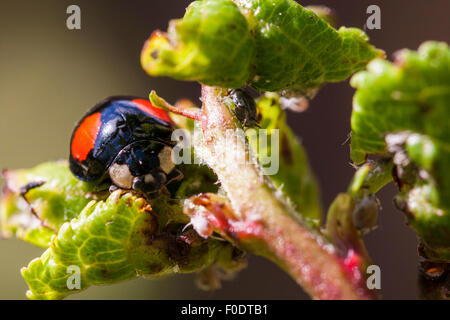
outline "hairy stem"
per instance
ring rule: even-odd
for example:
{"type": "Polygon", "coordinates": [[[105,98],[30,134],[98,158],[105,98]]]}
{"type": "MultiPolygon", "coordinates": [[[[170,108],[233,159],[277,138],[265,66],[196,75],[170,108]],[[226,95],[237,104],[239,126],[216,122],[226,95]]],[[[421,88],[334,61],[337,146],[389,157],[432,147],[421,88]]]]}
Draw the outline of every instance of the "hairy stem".
{"type": "Polygon", "coordinates": [[[339,255],[335,249],[319,232],[308,227],[299,217],[273,186],[269,178],[263,175],[259,164],[252,159],[245,140],[238,132],[240,125],[223,101],[224,90],[212,87],[202,86],[203,107],[201,120],[203,135],[201,157],[216,173],[236,215],[236,222],[231,236],[238,244],[252,252],[269,258],[285,270],[315,299],[370,299],[375,297],[366,287],[360,272],[357,278],[345,262],[348,257],[339,255]]]}

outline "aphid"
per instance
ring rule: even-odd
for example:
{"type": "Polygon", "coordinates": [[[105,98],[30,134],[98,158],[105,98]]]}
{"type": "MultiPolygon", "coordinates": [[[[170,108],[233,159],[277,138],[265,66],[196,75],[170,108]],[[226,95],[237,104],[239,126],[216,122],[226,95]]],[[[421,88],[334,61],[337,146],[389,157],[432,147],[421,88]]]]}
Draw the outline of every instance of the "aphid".
{"type": "Polygon", "coordinates": [[[235,115],[244,127],[251,127],[258,126],[257,113],[257,109],[256,104],[253,98],[249,93],[242,89],[233,89],[229,90],[228,94],[235,106],[233,110],[235,115]]]}
{"type": "Polygon", "coordinates": [[[367,232],[375,228],[377,224],[378,212],[379,208],[379,204],[378,200],[375,195],[371,194],[370,195],[363,197],[357,204],[353,212],[353,222],[356,228],[364,232],[367,232]]]}
{"type": "Polygon", "coordinates": [[[73,132],[70,145],[70,169],[75,176],[83,181],[94,182],[102,182],[109,178],[115,186],[124,189],[131,189],[145,193],[149,198],[156,195],[170,182],[183,178],[181,172],[175,168],[175,165],[171,158],[173,143],[170,138],[173,131],[173,124],[167,112],[152,105],[149,100],[143,98],[124,96],[114,96],[106,99],[96,105],[79,121],[73,132]]]}

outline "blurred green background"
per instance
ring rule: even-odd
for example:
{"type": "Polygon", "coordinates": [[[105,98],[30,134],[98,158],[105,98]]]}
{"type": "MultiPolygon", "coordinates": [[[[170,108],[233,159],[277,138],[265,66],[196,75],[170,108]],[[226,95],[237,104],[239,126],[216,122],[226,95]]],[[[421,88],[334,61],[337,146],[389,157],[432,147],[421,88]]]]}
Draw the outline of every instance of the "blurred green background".
{"type": "MultiPolygon", "coordinates": [[[[173,0],[121,1],[116,0],[40,1],[1,0],[0,8],[0,168],[17,168],[33,166],[40,162],[68,157],[70,135],[74,125],[87,109],[106,96],[121,94],[147,96],[152,88],[172,103],[183,96],[199,102],[199,85],[162,78],[150,78],[140,68],[139,55],[142,44],[154,29],[166,29],[168,19],[181,17],[190,1],[173,0]],[[70,31],[66,27],[66,7],[74,3],[81,7],[81,30],[70,31]]],[[[351,97],[354,91],[346,83],[326,85],[303,114],[290,114],[289,122],[302,139],[321,186],[323,203],[326,208],[337,193],[345,190],[353,172],[349,162],[349,145],[345,141],[350,130],[351,97]]],[[[222,289],[213,293],[204,292],[194,287],[193,276],[176,276],[159,280],[139,279],[108,287],[93,287],[70,299],[200,299],[306,299],[307,297],[290,278],[269,262],[257,257],[251,257],[249,267],[238,275],[235,280],[224,282],[222,289]]],[[[450,5],[448,0],[420,1],[368,1],[364,0],[318,1],[301,1],[302,5],[324,4],[336,9],[339,24],[363,28],[367,17],[366,8],[373,3],[381,7],[381,30],[367,30],[373,43],[386,51],[390,59],[395,50],[405,47],[416,49],[421,42],[428,39],[448,41],[450,26],[448,15],[450,5]]],[[[416,278],[417,253],[415,235],[405,224],[405,219],[392,205],[392,197],[396,189],[390,185],[381,195],[383,208],[378,229],[367,236],[367,244],[373,259],[381,266],[383,296],[387,299],[414,299],[418,297],[416,278]]],[[[26,286],[19,272],[20,268],[43,252],[38,248],[13,239],[0,241],[0,299],[25,299],[26,286]]]]}

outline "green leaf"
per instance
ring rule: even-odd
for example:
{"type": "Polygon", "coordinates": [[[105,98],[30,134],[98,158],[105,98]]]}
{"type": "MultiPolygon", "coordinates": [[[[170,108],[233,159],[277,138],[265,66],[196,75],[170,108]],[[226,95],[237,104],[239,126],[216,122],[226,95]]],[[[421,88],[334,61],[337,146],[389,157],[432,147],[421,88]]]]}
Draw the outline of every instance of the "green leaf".
{"type": "Polygon", "coordinates": [[[149,206],[145,200],[128,193],[124,194],[119,190],[110,195],[106,201],[92,201],[86,206],[78,217],[64,224],[60,229],[57,236],[53,238],[50,246],[41,257],[31,261],[28,267],[22,269],[22,274],[30,289],[26,295],[32,299],[59,299],[93,285],[110,284],[140,276],[158,277],[179,272],[184,273],[200,270],[214,263],[218,263],[223,268],[237,269],[243,265],[236,260],[236,249],[227,242],[212,239],[202,240],[194,245],[190,245],[182,241],[177,236],[181,226],[177,218],[182,216],[180,203],[172,203],[164,197],[160,199],[154,208],[149,206]],[[69,289],[68,284],[77,284],[73,275],[74,265],[80,272],[80,288],[69,289]]]}
{"type": "Polygon", "coordinates": [[[257,102],[258,111],[261,118],[260,127],[253,131],[247,130],[250,145],[265,169],[266,160],[274,160],[274,157],[279,157],[279,169],[276,174],[269,176],[275,184],[285,196],[289,198],[295,209],[305,218],[317,221],[321,221],[321,208],[317,183],[315,178],[309,166],[307,156],[301,144],[286,122],[286,114],[282,109],[280,105],[279,96],[275,94],[268,94],[260,98],[257,102]],[[272,144],[272,136],[274,133],[273,129],[278,129],[278,139],[274,140],[277,145],[278,151],[272,144]],[[267,135],[267,139],[263,137],[260,130],[264,130],[267,135]],[[261,143],[262,140],[267,142],[267,145],[261,143]]]}
{"type": "Polygon", "coordinates": [[[450,116],[450,51],[447,44],[438,42],[425,42],[417,51],[403,50],[398,54],[394,64],[383,60],[375,60],[368,65],[368,70],[357,74],[352,78],[351,83],[357,90],[353,100],[351,156],[354,162],[358,164],[363,162],[369,154],[392,156],[396,169],[396,178],[401,191],[396,201],[399,207],[406,212],[410,223],[428,247],[440,252],[436,255],[450,257],[450,124],[448,120],[450,116]]]}
{"type": "Polygon", "coordinates": [[[358,89],[354,97],[352,119],[352,134],[351,155],[354,163],[362,163],[367,155],[372,153],[383,154],[387,151],[386,147],[385,136],[390,133],[408,130],[413,132],[426,134],[443,142],[448,142],[450,130],[450,124],[447,120],[450,111],[448,104],[450,93],[450,52],[446,43],[426,42],[419,48],[418,52],[404,50],[399,53],[395,64],[379,59],[370,63],[367,70],[354,75],[351,81],[351,85],[358,89]]]}
{"type": "Polygon", "coordinates": [[[321,5],[310,5],[305,7],[305,8],[313,11],[317,16],[325,21],[329,24],[334,27],[338,26],[337,25],[336,17],[334,12],[331,8],[321,5]]]}
{"type": "Polygon", "coordinates": [[[9,190],[4,190],[4,191],[0,200],[0,228],[1,236],[8,238],[13,236],[37,246],[45,248],[49,245],[52,236],[56,234],[55,231],[42,226],[40,220],[33,215],[24,199],[9,190]]]}
{"type": "Polygon", "coordinates": [[[33,168],[4,172],[6,184],[0,203],[1,230],[3,235],[16,237],[47,249],[41,257],[34,260],[21,271],[29,286],[28,297],[34,299],[60,299],[71,293],[75,293],[92,285],[110,284],[139,276],[162,276],[177,272],[195,272],[213,264],[227,270],[235,270],[243,267],[242,253],[228,242],[212,239],[204,240],[190,230],[182,232],[189,219],[182,211],[182,199],[196,192],[217,190],[216,179],[208,168],[194,165],[187,165],[180,167],[186,177],[175,191],[180,200],[175,200],[162,195],[152,201],[150,206],[145,200],[128,193],[122,196],[120,190],[108,196],[109,192],[96,192],[106,186],[94,185],[80,181],[73,176],[65,161],[44,163],[33,168]],[[72,274],[70,265],[80,269],[81,289],[70,290],[67,282],[72,274]]]}
{"type": "Polygon", "coordinates": [[[181,80],[194,80],[208,85],[237,88],[247,84],[260,91],[280,91],[287,90],[311,96],[322,83],[341,81],[366,65],[370,60],[383,55],[382,51],[376,49],[368,43],[368,37],[359,29],[342,27],[337,31],[312,11],[301,6],[293,0],[201,0],[191,3],[182,19],[170,21],[168,33],[154,32],[145,44],[141,54],[141,65],[151,76],[168,76],[181,80]]]}
{"type": "Polygon", "coordinates": [[[357,199],[360,199],[370,194],[375,194],[382,188],[393,180],[392,174],[393,164],[390,158],[382,159],[376,161],[368,161],[356,171],[351,182],[349,187],[348,192],[351,196],[357,199]]]}
{"type": "MultiPolygon", "coordinates": [[[[6,185],[0,199],[0,230],[3,236],[8,237],[14,236],[25,241],[44,248],[48,247],[52,235],[56,235],[62,224],[76,218],[83,209],[93,199],[101,200],[107,198],[109,191],[97,191],[106,187],[87,183],[76,179],[71,172],[66,161],[43,163],[31,169],[9,170],[4,171],[6,185]],[[23,194],[28,185],[29,190],[23,194]]],[[[184,175],[184,179],[172,187],[174,196],[179,199],[185,199],[197,193],[208,192],[218,192],[217,178],[208,167],[191,164],[178,166],[184,175]]],[[[158,204],[162,200],[155,200],[154,205],[158,204]]],[[[187,224],[188,219],[183,216],[187,224]]]]}
{"type": "Polygon", "coordinates": [[[212,0],[208,1],[196,1],[190,4],[183,19],[170,22],[168,35],[155,31],[144,46],[141,57],[141,62],[145,70],[151,75],[168,76],[182,80],[195,80],[212,85],[216,83],[226,84],[231,87],[238,87],[245,83],[250,76],[250,64],[253,54],[254,47],[247,21],[238,8],[231,0],[212,0]]]}
{"type": "Polygon", "coordinates": [[[66,161],[43,163],[31,169],[13,170],[4,171],[6,185],[0,203],[1,232],[8,236],[14,235],[23,240],[42,247],[47,247],[50,239],[59,229],[62,224],[77,216],[87,203],[96,197],[102,197],[102,194],[94,193],[96,188],[94,185],[80,181],[72,175],[66,161]]]}

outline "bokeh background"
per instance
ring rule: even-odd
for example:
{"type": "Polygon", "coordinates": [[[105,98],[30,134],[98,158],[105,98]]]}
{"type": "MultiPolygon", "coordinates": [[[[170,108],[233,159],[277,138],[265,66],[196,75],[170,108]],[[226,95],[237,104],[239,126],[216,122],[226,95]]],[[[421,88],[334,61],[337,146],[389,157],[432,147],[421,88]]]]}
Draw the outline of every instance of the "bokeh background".
{"type": "MultiPolygon", "coordinates": [[[[139,55],[142,44],[154,29],[166,29],[168,20],[182,16],[190,1],[176,0],[140,0],[128,1],[110,0],[40,1],[1,0],[0,8],[0,168],[30,167],[44,161],[68,157],[70,135],[75,123],[87,109],[106,96],[120,94],[147,96],[152,88],[172,103],[183,96],[199,102],[199,85],[165,78],[150,78],[140,68],[139,55]],[[71,3],[81,6],[82,30],[69,31],[66,27],[66,9],[71,3]]],[[[303,142],[321,187],[323,206],[327,207],[337,193],[345,190],[354,171],[349,163],[349,144],[345,142],[350,131],[351,102],[353,89],[345,82],[325,86],[303,114],[289,114],[289,122],[303,142]]],[[[239,274],[234,281],[224,282],[221,290],[211,293],[196,289],[192,275],[175,276],[159,280],[138,279],[109,287],[93,287],[82,293],[69,298],[76,299],[308,299],[307,295],[286,275],[272,264],[258,257],[251,256],[248,268],[239,274]]],[[[398,48],[416,49],[423,40],[449,40],[450,21],[448,15],[450,4],[448,0],[423,1],[419,0],[374,1],[358,0],[335,1],[327,0],[305,1],[300,4],[323,4],[335,9],[340,25],[363,27],[367,18],[366,9],[371,3],[381,7],[381,30],[367,30],[373,44],[385,50],[389,59],[398,48]]],[[[382,210],[380,218],[380,227],[366,237],[367,246],[375,262],[380,265],[382,274],[382,291],[385,299],[418,299],[416,267],[417,259],[415,234],[406,226],[404,216],[393,207],[392,198],[396,189],[391,185],[381,192],[382,210]]],[[[42,250],[17,240],[0,240],[0,299],[25,299],[26,286],[19,272],[20,268],[41,254],[42,250]]]]}

